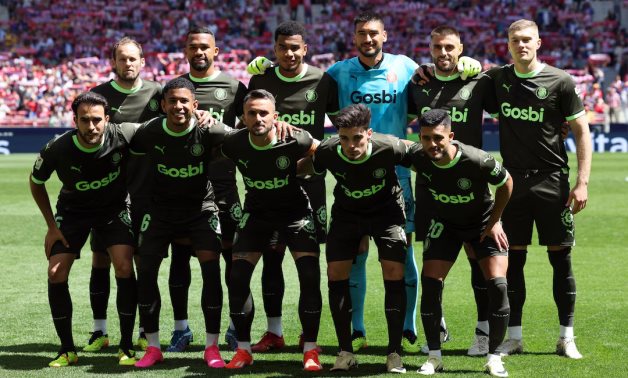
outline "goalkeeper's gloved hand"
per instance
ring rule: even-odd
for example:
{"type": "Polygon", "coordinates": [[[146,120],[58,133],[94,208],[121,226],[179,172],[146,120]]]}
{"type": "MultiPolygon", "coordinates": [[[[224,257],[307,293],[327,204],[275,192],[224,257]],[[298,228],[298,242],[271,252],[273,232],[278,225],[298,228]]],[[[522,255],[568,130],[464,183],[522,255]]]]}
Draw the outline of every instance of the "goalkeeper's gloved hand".
{"type": "Polygon", "coordinates": [[[264,74],[267,68],[272,67],[272,61],[264,57],[256,57],[248,64],[247,68],[247,72],[252,75],[259,75],[264,74]]]}
{"type": "Polygon", "coordinates": [[[457,68],[461,75],[461,80],[465,80],[469,77],[473,77],[480,73],[482,69],[482,65],[479,61],[469,57],[464,56],[459,58],[457,68]]]}

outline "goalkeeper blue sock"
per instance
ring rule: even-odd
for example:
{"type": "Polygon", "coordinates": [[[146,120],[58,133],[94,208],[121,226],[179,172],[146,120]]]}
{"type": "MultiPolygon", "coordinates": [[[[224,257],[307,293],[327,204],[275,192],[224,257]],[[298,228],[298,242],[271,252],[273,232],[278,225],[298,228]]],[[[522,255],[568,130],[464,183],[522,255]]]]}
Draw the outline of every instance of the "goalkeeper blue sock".
{"type": "Polygon", "coordinates": [[[418,291],[418,272],[414,256],[413,246],[409,245],[407,250],[404,275],[405,279],[406,301],[406,309],[403,330],[411,330],[415,336],[417,334],[416,325],[416,315],[418,291]]]}
{"type": "Polygon", "coordinates": [[[355,262],[352,266],[349,282],[350,284],[350,293],[352,305],[352,326],[354,331],[360,331],[365,337],[366,335],[364,320],[364,305],[366,293],[366,263],[368,255],[368,251],[357,256],[355,262]]]}

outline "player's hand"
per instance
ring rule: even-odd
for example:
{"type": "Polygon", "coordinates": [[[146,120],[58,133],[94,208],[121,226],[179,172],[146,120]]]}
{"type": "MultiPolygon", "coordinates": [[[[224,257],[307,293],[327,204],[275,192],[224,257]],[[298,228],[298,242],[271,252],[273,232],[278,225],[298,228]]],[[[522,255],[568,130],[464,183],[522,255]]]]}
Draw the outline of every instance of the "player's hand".
{"type": "Polygon", "coordinates": [[[276,130],[276,132],[277,140],[281,140],[281,141],[285,140],[288,136],[293,137],[294,131],[295,130],[300,130],[300,129],[287,123],[283,121],[275,120],[274,122],[274,126],[276,130]]]}
{"type": "Polygon", "coordinates": [[[588,197],[588,190],[586,185],[577,184],[574,188],[570,191],[568,199],[565,206],[573,208],[571,213],[576,214],[585,208],[587,203],[588,197]]]}
{"type": "Polygon", "coordinates": [[[420,86],[424,85],[429,82],[431,78],[435,77],[434,72],[434,64],[421,64],[415,71],[412,77],[412,82],[420,86]]]}
{"type": "Polygon", "coordinates": [[[46,258],[49,260],[52,246],[57,242],[61,242],[66,248],[69,248],[69,244],[62,233],[59,228],[55,226],[54,228],[49,228],[46,234],[45,239],[45,250],[46,258]]]}
{"type": "Polygon", "coordinates": [[[461,74],[461,79],[465,81],[468,77],[470,78],[475,76],[482,71],[482,66],[479,61],[469,57],[464,56],[459,59],[457,67],[458,70],[461,74]]]}
{"type": "Polygon", "coordinates": [[[198,125],[202,128],[210,128],[214,125],[216,124],[217,120],[212,117],[210,112],[202,110],[196,110],[195,113],[195,117],[196,117],[198,121],[198,125]]]}
{"type": "Polygon", "coordinates": [[[561,127],[561,137],[564,142],[567,138],[571,129],[569,123],[564,123],[561,127]]]}
{"type": "Polygon", "coordinates": [[[256,57],[248,64],[247,68],[247,72],[252,75],[259,75],[264,74],[267,68],[272,67],[272,61],[264,57],[256,57]]]}
{"type": "Polygon", "coordinates": [[[487,237],[492,238],[495,242],[500,251],[507,251],[509,247],[507,236],[502,227],[502,223],[498,221],[492,227],[488,227],[482,232],[480,239],[480,243],[487,237]]]}

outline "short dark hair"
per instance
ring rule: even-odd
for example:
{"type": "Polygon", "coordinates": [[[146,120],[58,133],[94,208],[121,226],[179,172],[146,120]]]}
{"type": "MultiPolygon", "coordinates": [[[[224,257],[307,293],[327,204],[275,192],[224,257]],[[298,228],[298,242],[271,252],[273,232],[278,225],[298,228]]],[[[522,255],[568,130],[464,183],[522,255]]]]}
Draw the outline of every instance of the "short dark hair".
{"type": "Polygon", "coordinates": [[[131,44],[135,45],[138,49],[140,54],[141,59],[142,58],[144,57],[143,50],[140,43],[138,42],[134,39],[130,37],[125,36],[116,42],[113,46],[112,54],[112,58],[115,62],[116,58],[116,52],[119,47],[126,44],[131,44]]]}
{"type": "Polygon", "coordinates": [[[109,110],[109,105],[106,98],[100,94],[94,92],[88,91],[90,92],[84,92],[75,97],[72,103],[71,107],[75,117],[79,116],[78,115],[78,109],[81,104],[87,104],[92,106],[101,105],[104,109],[106,115],[109,110]]]}
{"type": "Polygon", "coordinates": [[[190,91],[195,99],[195,87],[191,81],[183,77],[178,77],[173,79],[166,83],[162,91],[164,99],[170,90],[176,89],[180,89],[184,88],[190,90],[190,91]]]}
{"type": "Polygon", "coordinates": [[[419,120],[419,127],[431,127],[433,128],[442,125],[447,129],[451,129],[451,118],[446,110],[440,109],[432,109],[422,114],[419,120]]]}
{"type": "Polygon", "coordinates": [[[345,128],[362,127],[360,128],[370,129],[371,113],[370,109],[366,106],[362,104],[353,104],[341,109],[334,122],[336,129],[345,128]]]}
{"type": "Polygon", "coordinates": [[[384,22],[381,16],[377,13],[369,10],[370,11],[365,11],[360,13],[355,17],[353,21],[354,25],[354,29],[359,23],[364,23],[374,21],[380,22],[384,27],[384,22]]]}
{"type": "Polygon", "coordinates": [[[190,35],[195,34],[209,34],[213,37],[215,38],[215,36],[213,32],[208,27],[200,26],[196,26],[192,28],[191,28],[186,35],[186,40],[190,35]]]}
{"type": "Polygon", "coordinates": [[[274,36],[275,43],[280,35],[287,36],[291,36],[298,35],[302,36],[303,40],[305,40],[305,36],[306,32],[304,27],[301,23],[294,21],[287,21],[282,23],[276,28],[274,36]]]}
{"type": "Polygon", "coordinates": [[[455,27],[447,25],[440,25],[431,31],[430,35],[431,39],[437,36],[441,36],[454,35],[460,39],[460,33],[455,27]]]}
{"type": "Polygon", "coordinates": [[[246,104],[249,100],[254,99],[266,99],[270,101],[275,105],[276,103],[275,97],[269,92],[267,90],[261,89],[254,89],[256,90],[252,90],[246,94],[243,100],[243,104],[246,104]]]}

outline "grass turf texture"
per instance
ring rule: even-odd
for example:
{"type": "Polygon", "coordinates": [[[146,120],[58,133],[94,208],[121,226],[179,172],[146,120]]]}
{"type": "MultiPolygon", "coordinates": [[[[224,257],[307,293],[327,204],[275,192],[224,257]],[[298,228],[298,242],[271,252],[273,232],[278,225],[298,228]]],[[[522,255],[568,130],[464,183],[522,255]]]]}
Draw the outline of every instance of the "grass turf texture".
{"type": "MultiPolygon", "coordinates": [[[[288,346],[280,353],[256,354],[254,366],[235,372],[209,370],[202,361],[204,331],[200,301],[201,277],[197,262],[192,261],[193,275],[189,306],[190,324],[196,340],[187,353],[164,353],[166,362],[146,371],[117,365],[116,355],[119,332],[115,301],[115,281],[112,274],[112,286],[108,315],[111,346],[98,354],[79,351],[87,342],[92,325],[88,291],[91,253],[84,248],[82,258],[75,262],[69,279],[74,308],[73,329],[80,360],[76,367],[54,369],[46,367],[58,351],[58,341],[52,322],[47,298],[46,269],[43,247],[45,224],[29,193],[27,180],[35,154],[0,156],[0,202],[2,210],[0,221],[0,244],[3,267],[0,289],[0,310],[2,322],[0,329],[0,376],[29,377],[113,375],[146,376],[180,376],[248,374],[259,376],[303,376],[301,354],[296,348],[300,327],[296,310],[298,303],[298,286],[296,272],[290,256],[285,259],[286,294],[284,301],[284,333],[288,346]]],[[[593,161],[593,172],[589,187],[589,201],[586,210],[577,216],[577,244],[573,256],[578,292],[576,315],[577,344],[585,359],[573,361],[553,354],[558,332],[558,320],[551,292],[551,271],[544,247],[530,247],[526,269],[528,291],[523,322],[526,354],[504,358],[506,366],[512,377],[548,376],[559,377],[626,376],[623,358],[628,352],[625,319],[628,309],[626,276],[628,268],[624,253],[627,245],[628,203],[625,199],[628,155],[620,154],[595,154],[593,161]]],[[[453,340],[443,345],[445,377],[480,377],[485,359],[465,356],[472,339],[476,313],[466,259],[462,253],[447,280],[444,295],[444,311],[453,340]]],[[[357,354],[360,367],[344,375],[363,376],[385,374],[386,325],[383,310],[383,286],[376,256],[373,252],[368,262],[369,285],[365,316],[370,346],[357,354]]],[[[321,360],[327,376],[337,350],[335,334],[328,306],[326,280],[323,275],[321,282],[324,301],[319,343],[325,349],[321,360]]],[[[160,273],[160,285],[162,293],[161,339],[165,350],[173,324],[167,285],[167,272],[169,261],[165,260],[160,273]]],[[[260,289],[260,266],[252,279],[257,311],[252,333],[253,341],[257,341],[266,328],[260,289]]],[[[405,355],[404,362],[410,375],[425,361],[424,355],[405,355]]],[[[59,185],[55,176],[47,185],[51,198],[56,201],[59,185]]],[[[420,263],[421,244],[414,242],[415,255],[420,263]]],[[[227,303],[225,299],[222,330],[227,326],[227,303]]],[[[224,359],[229,360],[233,354],[221,344],[224,359]]],[[[416,319],[420,340],[424,340],[420,319],[416,319]]],[[[329,177],[328,193],[333,188],[333,179],[329,177]]],[[[325,265],[323,256],[321,263],[324,275],[325,265]]]]}

